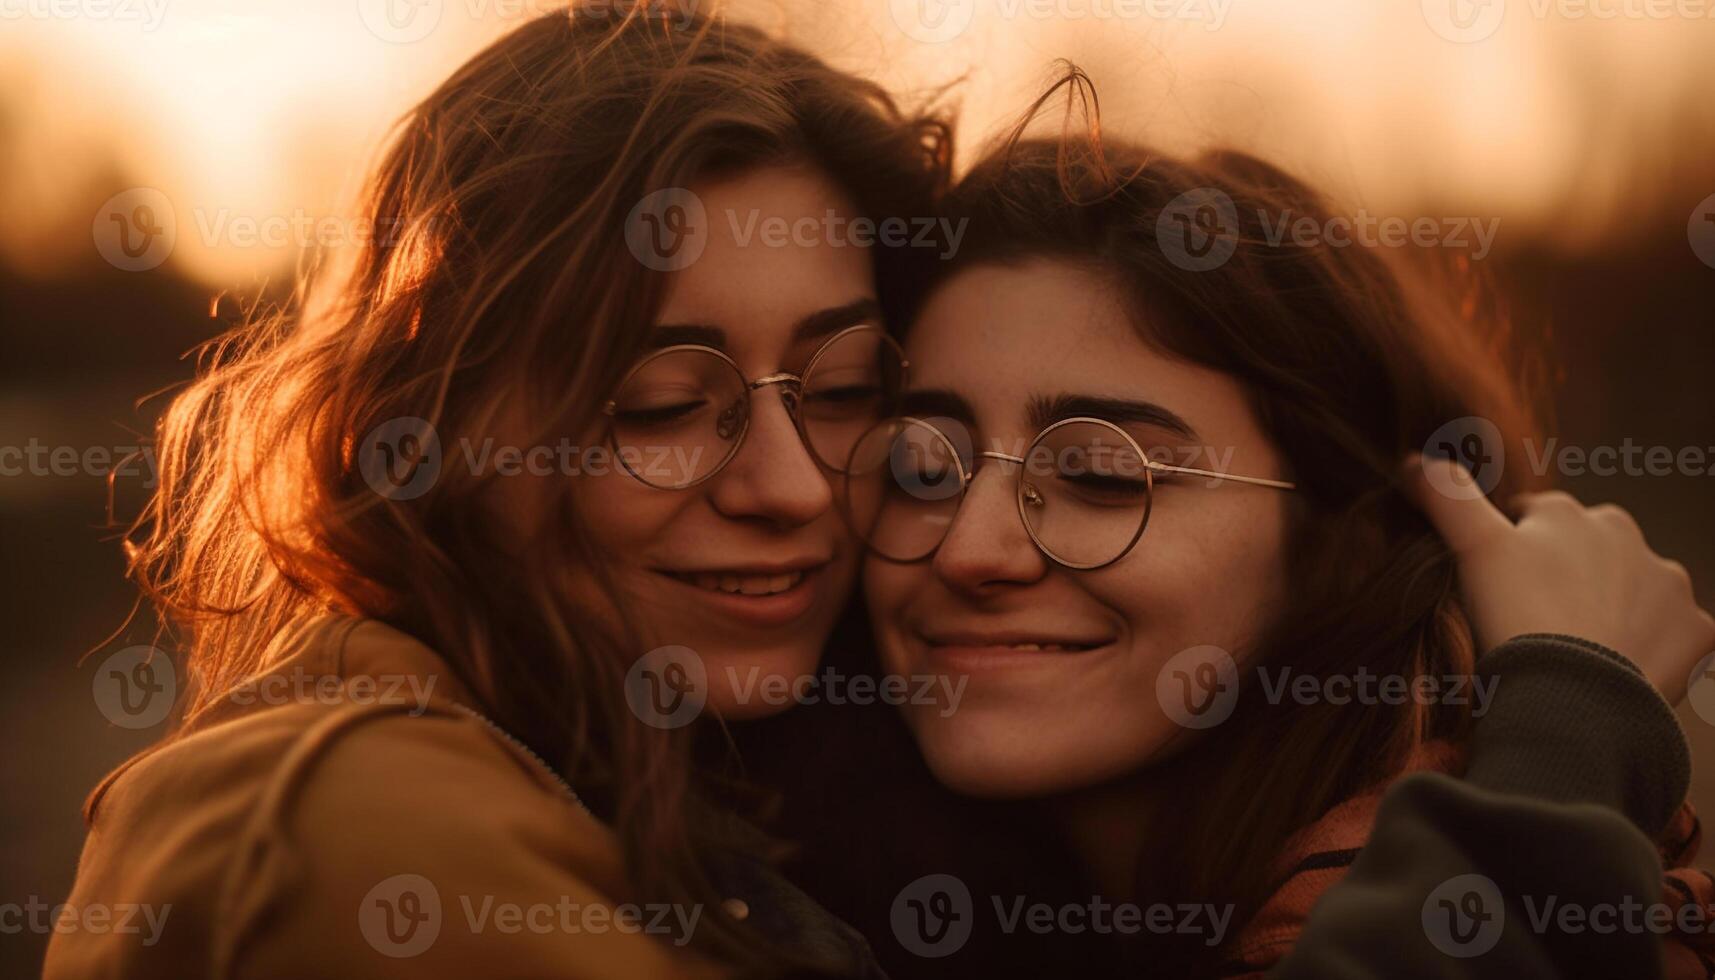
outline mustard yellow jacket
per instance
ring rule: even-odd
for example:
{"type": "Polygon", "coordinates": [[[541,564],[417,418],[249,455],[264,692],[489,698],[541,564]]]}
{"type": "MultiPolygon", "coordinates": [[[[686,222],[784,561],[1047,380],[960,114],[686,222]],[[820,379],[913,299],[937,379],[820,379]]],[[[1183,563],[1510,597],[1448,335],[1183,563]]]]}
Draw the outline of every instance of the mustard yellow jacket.
{"type": "Polygon", "coordinates": [[[183,735],[129,761],[101,785],[74,889],[45,959],[48,980],[99,978],[408,977],[701,978],[719,974],[688,942],[704,910],[630,904],[616,834],[589,813],[552,769],[468,707],[474,702],[441,658],[416,640],[378,622],[326,617],[278,643],[267,676],[188,720],[183,735]]]}

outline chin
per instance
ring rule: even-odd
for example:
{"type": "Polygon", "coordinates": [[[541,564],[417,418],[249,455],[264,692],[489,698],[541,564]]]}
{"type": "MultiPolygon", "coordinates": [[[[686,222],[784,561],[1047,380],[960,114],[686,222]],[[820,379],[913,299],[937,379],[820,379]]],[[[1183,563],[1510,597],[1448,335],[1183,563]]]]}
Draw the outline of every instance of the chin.
{"type": "Polygon", "coordinates": [[[927,764],[939,783],[955,793],[976,798],[1003,800],[1046,797],[1077,788],[1050,767],[1004,755],[995,755],[958,749],[938,750],[925,746],[923,750],[927,764]]]}
{"type": "Polygon", "coordinates": [[[704,652],[702,656],[707,673],[709,688],[708,710],[727,720],[736,721],[752,720],[774,716],[797,706],[791,692],[801,686],[791,683],[802,677],[818,675],[821,655],[820,644],[791,644],[769,649],[746,647],[704,652]]]}
{"type": "Polygon", "coordinates": [[[1020,723],[1006,724],[1003,718],[988,726],[971,718],[949,719],[912,713],[907,718],[927,766],[944,787],[962,795],[988,799],[1025,799],[1050,797],[1092,787],[1134,772],[1146,763],[1136,752],[1107,752],[1076,737],[1053,742],[1038,737],[1053,726],[1020,723]]]}

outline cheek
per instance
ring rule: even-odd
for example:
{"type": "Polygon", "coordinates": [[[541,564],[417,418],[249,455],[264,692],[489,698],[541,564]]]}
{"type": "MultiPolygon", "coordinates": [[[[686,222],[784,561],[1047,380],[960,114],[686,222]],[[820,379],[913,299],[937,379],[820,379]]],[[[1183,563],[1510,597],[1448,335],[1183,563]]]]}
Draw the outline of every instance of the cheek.
{"type": "Polygon", "coordinates": [[[645,486],[625,472],[605,469],[598,473],[584,473],[575,477],[570,491],[571,499],[582,524],[601,552],[617,565],[626,565],[641,557],[644,547],[662,544],[677,517],[697,491],[661,491],[645,486]]]}
{"type": "Polygon", "coordinates": [[[508,552],[522,554],[549,526],[554,508],[559,505],[564,489],[562,478],[532,475],[517,475],[495,478],[487,489],[487,505],[490,516],[505,541],[508,552]]]}
{"type": "MultiPolygon", "coordinates": [[[[1134,556],[1089,582],[1090,591],[1126,619],[1139,675],[1153,684],[1153,671],[1181,650],[1206,644],[1220,647],[1241,660],[1278,614],[1284,590],[1286,511],[1279,499],[1237,499],[1249,493],[1232,493],[1228,499],[1215,502],[1170,500],[1154,514],[1134,556]]],[[[1181,491],[1220,495],[1228,492],[1224,487],[1181,491]]]]}

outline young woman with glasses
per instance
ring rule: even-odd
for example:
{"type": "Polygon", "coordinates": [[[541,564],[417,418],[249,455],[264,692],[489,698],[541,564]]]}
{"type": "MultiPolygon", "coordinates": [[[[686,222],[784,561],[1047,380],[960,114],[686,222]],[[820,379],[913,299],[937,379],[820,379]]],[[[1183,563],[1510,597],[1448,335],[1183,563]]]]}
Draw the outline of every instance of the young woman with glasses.
{"type": "MultiPolygon", "coordinates": [[[[1548,893],[1600,875],[1623,855],[1642,901],[1658,901],[1664,886],[1646,834],[1680,858],[1688,838],[1683,743],[1668,707],[1715,638],[1681,568],[1652,556],[1624,512],[1527,490],[1521,466],[1490,474],[1496,499],[1517,501],[1515,526],[1451,463],[1407,462],[1449,424],[1479,416],[1516,441],[1530,420],[1498,354],[1464,315],[1449,315],[1368,249],[1268,243],[1266,222],[1310,218],[1325,228],[1331,212],[1316,193],[1269,163],[1234,151],[1183,158],[1105,140],[1090,132],[1002,142],[952,192],[943,213],[968,225],[956,259],[938,264],[904,340],[913,380],[901,415],[859,439],[841,482],[842,506],[870,550],[863,585],[885,671],[966,677],[960,702],[908,701],[904,715],[929,766],[942,783],[970,796],[1034,800],[1065,836],[1097,891],[1112,901],[1189,903],[1234,909],[1233,930],[1140,934],[1134,966],[1174,976],[1257,973],[1281,962],[1301,935],[1312,905],[1355,862],[1389,783],[1392,816],[1349,891],[1324,897],[1323,928],[1402,957],[1389,976],[1483,967],[1434,957],[1434,886],[1475,868],[1413,874],[1463,850],[1521,920],[1520,891],[1548,893]],[[1628,814],[1585,833],[1559,828],[1534,801],[1493,791],[1534,789],[1558,803],[1604,803],[1628,814]],[[1445,846],[1485,812],[1499,838],[1445,846]]],[[[1588,939],[1535,935],[1517,920],[1493,962],[1536,976],[1592,963],[1588,939]]],[[[1623,973],[1653,965],[1655,933],[1612,939],[1597,961],[1623,973]]],[[[1290,975],[1355,975],[1346,954],[1307,948],[1290,975]]],[[[1075,70],[1063,83],[1086,106],[1095,96],[1075,70]]],[[[1501,913],[1478,905],[1458,934],[1501,913]]],[[[1471,889],[1442,897],[1458,912],[1471,889]]]]}
{"type": "MultiPolygon", "coordinates": [[[[927,214],[948,173],[945,125],[901,110],[879,89],[751,28],[686,17],[678,5],[593,3],[538,17],[474,56],[405,117],[364,203],[398,235],[306,284],[302,303],[227,340],[160,422],[163,483],[128,544],[133,576],[188,642],[189,695],[173,735],[108,778],[87,806],[91,831],[72,902],[150,902],[173,910],[156,944],[113,933],[56,935],[45,964],[48,976],[687,976],[796,969],[859,977],[875,970],[862,941],[767,868],[768,844],[734,818],[717,766],[704,771],[692,752],[711,723],[666,725],[630,696],[684,697],[670,664],[640,679],[627,673],[657,647],[691,647],[710,678],[808,675],[849,599],[861,551],[839,520],[824,467],[881,416],[902,381],[897,348],[881,330],[902,245],[851,228],[927,214]],[[705,395],[721,403],[703,442],[682,441],[705,395]],[[828,229],[825,241],[776,245],[773,227],[828,229]],[[545,928],[501,928],[512,907],[545,928]],[[334,698],[271,697],[269,692],[326,689],[334,698]],[[610,912],[628,902],[643,910],[624,922],[610,912]],[[498,916],[473,925],[465,905],[498,916]]],[[[721,683],[696,702],[704,719],[740,719],[781,709],[721,683]]]]}

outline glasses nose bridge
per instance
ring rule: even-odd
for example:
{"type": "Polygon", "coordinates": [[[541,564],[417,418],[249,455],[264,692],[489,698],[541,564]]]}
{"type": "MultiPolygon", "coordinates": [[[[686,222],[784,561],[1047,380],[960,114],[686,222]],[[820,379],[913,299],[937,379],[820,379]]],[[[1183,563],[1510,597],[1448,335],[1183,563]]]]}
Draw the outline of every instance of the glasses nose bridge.
{"type": "Polygon", "coordinates": [[[1025,462],[1023,457],[994,450],[978,451],[975,455],[980,458],[997,459],[1003,461],[1021,465],[1025,462]]]}
{"type": "Polygon", "coordinates": [[[772,386],[781,386],[781,398],[790,414],[796,419],[804,383],[803,376],[790,372],[776,372],[745,383],[748,392],[752,395],[764,388],[772,386]]]}
{"type": "Polygon", "coordinates": [[[746,383],[748,389],[754,391],[768,386],[780,384],[787,385],[795,389],[801,389],[803,384],[803,376],[790,372],[779,372],[767,375],[746,383]]]}

